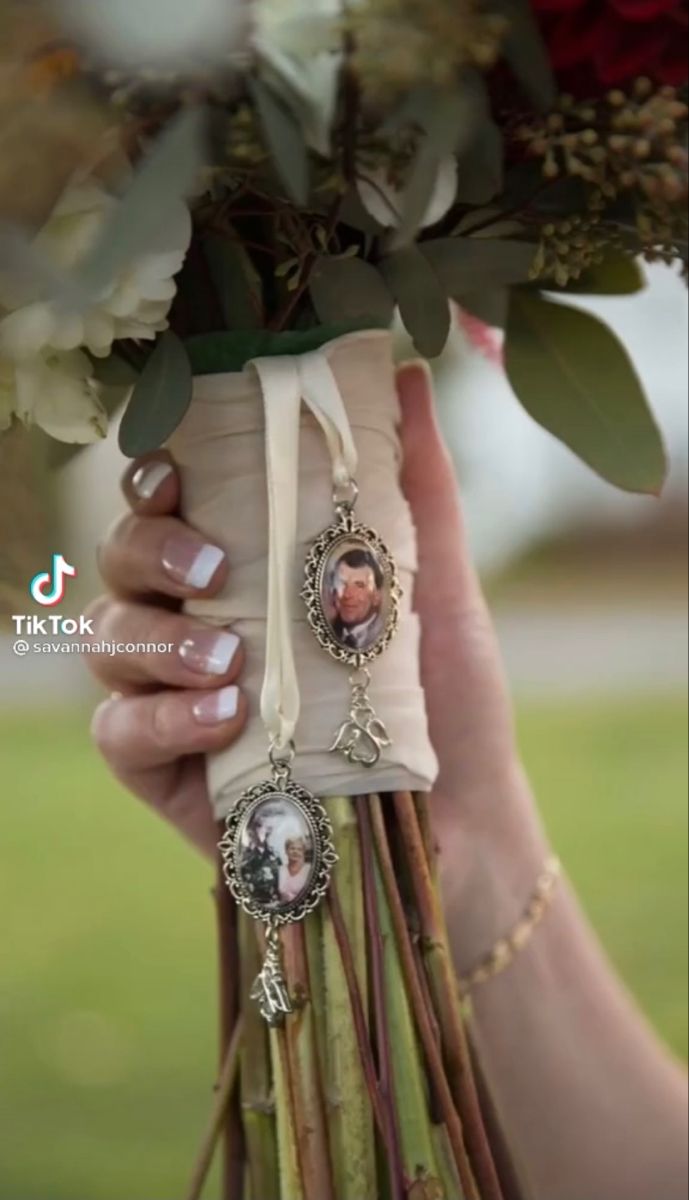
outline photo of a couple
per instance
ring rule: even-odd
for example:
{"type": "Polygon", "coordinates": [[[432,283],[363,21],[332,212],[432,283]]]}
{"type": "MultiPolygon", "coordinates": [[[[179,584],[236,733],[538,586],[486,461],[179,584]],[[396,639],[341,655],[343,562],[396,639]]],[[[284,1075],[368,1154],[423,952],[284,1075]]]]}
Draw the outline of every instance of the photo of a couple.
{"type": "Polygon", "coordinates": [[[313,875],[313,838],[307,820],[297,806],[286,797],[271,796],[256,807],[249,816],[241,836],[240,876],[244,885],[256,903],[271,909],[295,904],[307,891],[313,875]]]}

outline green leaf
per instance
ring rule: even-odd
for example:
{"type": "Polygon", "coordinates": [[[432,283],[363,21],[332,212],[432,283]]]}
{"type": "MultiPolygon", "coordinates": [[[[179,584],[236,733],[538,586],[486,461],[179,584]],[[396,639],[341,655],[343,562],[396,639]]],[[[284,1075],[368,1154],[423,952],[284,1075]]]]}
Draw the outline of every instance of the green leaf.
{"type": "Polygon", "coordinates": [[[506,369],[513,390],[530,415],[602,476],[615,485],[629,491],[659,494],[666,474],[667,462],[661,437],[632,364],[622,344],[602,322],[587,313],[543,298],[537,293],[521,288],[512,293],[506,336],[506,369]]]}
{"type": "Polygon", "coordinates": [[[229,330],[255,330],[263,327],[263,300],[261,279],[249,255],[240,242],[220,235],[210,234],[204,238],[203,248],[222,310],[226,325],[229,330]]]}
{"type": "Polygon", "coordinates": [[[123,269],[159,244],[162,233],[166,233],[170,223],[185,216],[180,205],[193,189],[204,161],[206,113],[202,108],[186,109],[169,124],[140,168],[104,228],[94,248],[77,275],[91,296],[107,288],[123,269]]]}
{"type": "Polygon", "coordinates": [[[310,175],[308,153],[300,125],[295,115],[270,87],[261,78],[253,77],[249,84],[274,165],[293,202],[302,208],[307,204],[310,188],[310,175]]]}
{"type": "Polygon", "coordinates": [[[312,299],[319,319],[325,324],[355,320],[371,320],[385,327],[389,326],[394,315],[394,300],[379,271],[369,263],[357,258],[338,259],[321,258],[314,271],[310,286],[312,299]]]}
{"type": "Polygon", "coordinates": [[[535,254],[535,248],[532,244],[513,240],[464,237],[454,237],[427,241],[420,244],[420,249],[435,271],[450,297],[454,298],[460,294],[470,292],[478,286],[491,285],[506,286],[524,282],[528,279],[535,254]]]}
{"type": "Polygon", "coordinates": [[[104,359],[92,359],[93,376],[98,382],[109,388],[129,388],[135,384],[139,376],[139,372],[134,365],[113,350],[110,356],[104,359]]]}
{"type": "Polygon", "coordinates": [[[350,227],[355,230],[368,236],[375,237],[379,236],[384,232],[383,228],[368,211],[365,207],[357,190],[352,187],[343,199],[340,211],[339,222],[350,227]]]}
{"type": "Polygon", "coordinates": [[[394,247],[404,246],[414,239],[432,199],[441,164],[448,156],[461,154],[474,138],[477,128],[487,112],[488,104],[486,86],[478,72],[466,70],[454,91],[426,86],[413,89],[393,121],[396,126],[414,125],[425,133],[419,145],[407,179],[401,208],[402,218],[393,240],[394,247]]]}
{"type": "Polygon", "coordinates": [[[434,270],[416,245],[400,250],[384,259],[381,265],[382,276],[399,307],[401,317],[405,327],[412,338],[417,351],[424,358],[434,358],[441,354],[446,345],[450,330],[450,307],[447,295],[434,270]]]}
{"type": "Polygon", "coordinates": [[[632,295],[644,290],[647,285],[641,266],[637,261],[620,251],[609,251],[603,262],[587,271],[576,281],[571,281],[563,291],[567,293],[593,295],[632,295]]]}
{"type": "Polygon", "coordinates": [[[475,317],[494,328],[502,329],[506,327],[509,305],[509,292],[508,288],[490,287],[481,288],[477,285],[476,289],[458,294],[454,298],[459,306],[475,317]]]}
{"type": "Polygon", "coordinates": [[[177,336],[168,330],[158,341],[139,378],[120,426],[119,443],[122,454],[134,458],[160,448],[169,438],[180,424],[191,403],[193,382],[190,362],[185,348],[177,336]]]}
{"type": "Polygon", "coordinates": [[[492,9],[505,17],[509,24],[503,47],[504,55],[527,94],[540,109],[545,111],[552,107],[558,94],[549,54],[529,0],[496,0],[492,9]]]}
{"type": "Polygon", "coordinates": [[[480,128],[477,136],[458,161],[458,189],[456,198],[458,203],[474,206],[486,205],[501,192],[503,184],[504,144],[502,134],[498,126],[491,118],[487,118],[480,128]]]}

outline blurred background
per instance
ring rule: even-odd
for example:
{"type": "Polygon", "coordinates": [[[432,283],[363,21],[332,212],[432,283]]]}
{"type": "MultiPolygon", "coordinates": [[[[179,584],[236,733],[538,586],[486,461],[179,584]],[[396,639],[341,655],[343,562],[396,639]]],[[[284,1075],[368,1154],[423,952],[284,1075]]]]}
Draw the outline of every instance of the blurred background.
{"type": "MultiPolygon", "coordinates": [[[[667,269],[656,268],[644,296],[596,301],[596,308],[622,335],[644,379],[670,449],[673,470],[663,500],[630,498],[604,485],[524,415],[498,370],[473,350],[459,331],[437,371],[438,404],[458,470],[473,545],[497,623],[515,698],[522,751],[550,834],[611,957],[660,1034],[681,1057],[687,1054],[687,776],[686,743],[687,691],[687,306],[685,285],[667,269]]],[[[0,1200],[172,1200],[188,1172],[210,1107],[216,1044],[215,943],[211,869],[109,778],[88,742],[88,721],[95,697],[77,658],[16,659],[7,625],[0,634],[0,900],[4,925],[0,996],[0,1200]]],[[[7,614],[31,611],[27,583],[56,550],[79,567],[79,580],[62,612],[79,612],[97,590],[93,549],[119,508],[118,479],[123,466],[112,440],[73,459],[49,485],[31,483],[32,443],[13,435],[0,442],[0,608],[7,614]]]]}

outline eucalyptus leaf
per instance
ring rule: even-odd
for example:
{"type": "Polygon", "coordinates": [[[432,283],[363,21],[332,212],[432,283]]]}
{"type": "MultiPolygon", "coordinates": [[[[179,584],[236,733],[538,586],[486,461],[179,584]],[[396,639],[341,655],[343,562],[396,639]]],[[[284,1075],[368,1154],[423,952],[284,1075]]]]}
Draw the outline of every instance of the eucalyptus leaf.
{"type": "Polygon", "coordinates": [[[501,192],[503,184],[504,145],[502,133],[495,122],[488,117],[481,125],[476,136],[470,146],[463,152],[458,161],[458,180],[457,203],[475,206],[486,205],[501,192]]]}
{"type": "Polygon", "coordinates": [[[487,286],[482,288],[479,284],[475,289],[464,293],[457,294],[454,298],[457,304],[464,310],[493,328],[504,329],[507,323],[509,304],[509,289],[505,288],[487,286]]]}
{"type": "Polygon", "coordinates": [[[448,297],[435,272],[417,246],[412,246],[397,251],[383,260],[381,264],[381,273],[400,310],[400,315],[407,331],[410,335],[419,354],[428,359],[437,357],[444,349],[449,335],[451,315],[448,297]]]}
{"type": "Polygon", "coordinates": [[[149,252],[169,223],[179,218],[183,202],[194,189],[205,158],[206,112],[201,107],[185,110],[169,124],[141,165],[103,229],[96,244],[78,273],[78,278],[91,296],[97,295],[109,286],[123,268],[149,252]]]}
{"type": "Polygon", "coordinates": [[[176,430],[188,410],[191,401],[193,381],[190,362],[184,344],[169,330],[159,339],[138,380],[120,426],[119,443],[122,454],[134,458],[160,448],[176,430]]]}
{"type": "Polygon", "coordinates": [[[261,279],[248,253],[239,241],[211,233],[204,240],[204,252],[223,313],[226,326],[229,330],[254,330],[263,327],[263,300],[261,279]]]}
{"type": "Polygon", "coordinates": [[[368,211],[365,207],[357,190],[351,188],[343,199],[339,218],[340,222],[370,237],[376,237],[384,232],[383,228],[368,211]]]}
{"type": "Polygon", "coordinates": [[[622,344],[605,325],[589,313],[546,299],[529,289],[514,289],[511,299],[506,335],[505,356],[507,374],[515,394],[532,417],[608,481],[627,491],[659,494],[666,474],[667,464],[662,439],[633,366],[622,344]]]}
{"type": "Polygon", "coordinates": [[[307,148],[298,119],[283,100],[260,78],[253,77],[249,84],[275,168],[283,182],[291,199],[300,207],[305,206],[308,200],[310,187],[310,174],[307,148]]]}
{"type": "Polygon", "coordinates": [[[114,350],[107,359],[92,359],[93,376],[98,382],[108,388],[125,388],[132,387],[140,377],[138,369],[114,350]]]}
{"type": "Polygon", "coordinates": [[[647,285],[641,265],[620,251],[609,251],[602,262],[585,272],[579,280],[571,281],[564,290],[567,293],[593,295],[632,295],[644,290],[647,285]]]}
{"type": "Polygon", "coordinates": [[[414,240],[431,203],[437,183],[442,160],[434,148],[430,136],[425,136],[419,145],[405,187],[402,203],[401,219],[392,239],[393,246],[401,247],[414,240]]]}
{"type": "Polygon", "coordinates": [[[553,106],[557,95],[557,88],[548,51],[529,0],[494,0],[493,10],[504,16],[508,22],[508,28],[503,44],[503,54],[531,100],[542,110],[546,111],[553,106]]]}
{"type": "Polygon", "coordinates": [[[466,70],[453,91],[426,86],[414,89],[406,99],[397,116],[399,122],[416,125],[423,133],[407,179],[401,207],[402,217],[392,242],[396,248],[407,244],[414,239],[431,202],[443,161],[452,155],[460,155],[471,143],[487,111],[488,102],[485,83],[477,72],[466,70]]]}
{"type": "Polygon", "coordinates": [[[310,286],[312,300],[320,321],[325,324],[345,322],[354,320],[371,321],[387,328],[393,320],[395,305],[394,300],[381,274],[373,265],[359,258],[332,259],[324,257],[320,259],[313,273],[310,286]]]}
{"type": "Polygon", "coordinates": [[[528,279],[535,254],[535,247],[529,243],[506,239],[455,237],[422,242],[419,247],[451,297],[474,290],[478,286],[490,285],[506,286],[524,282],[528,279]]]}

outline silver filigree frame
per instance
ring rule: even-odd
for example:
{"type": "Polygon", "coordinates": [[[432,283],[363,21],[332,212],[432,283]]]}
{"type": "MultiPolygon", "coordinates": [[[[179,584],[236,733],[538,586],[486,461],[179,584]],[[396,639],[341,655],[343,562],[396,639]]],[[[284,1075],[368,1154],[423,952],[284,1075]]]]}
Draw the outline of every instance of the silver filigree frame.
{"type": "Polygon", "coordinates": [[[376,659],[388,648],[398,629],[400,618],[400,602],[403,595],[394,558],[386,545],[375,530],[356,521],[352,511],[343,509],[337,520],[319,536],[312,546],[305,563],[305,581],[301,594],[306,606],[309,623],[319,643],[336,661],[358,669],[376,659]],[[342,645],[335,635],[323,606],[323,593],[324,575],[337,543],[358,542],[376,557],[384,574],[384,587],[389,597],[389,605],[384,632],[368,650],[355,650],[342,645]]]}
{"type": "Polygon", "coordinates": [[[273,780],[257,784],[242,795],[226,818],[226,830],[219,844],[222,856],[224,877],[235,900],[248,915],[275,927],[299,922],[316,909],[327,892],[333,868],[338,861],[330,819],[323,805],[310,791],[292,780],[273,780]],[[241,877],[240,860],[243,833],[256,809],[272,798],[287,801],[298,809],[312,835],[314,859],[311,877],[305,892],[292,903],[260,904],[249,895],[241,877]]]}

